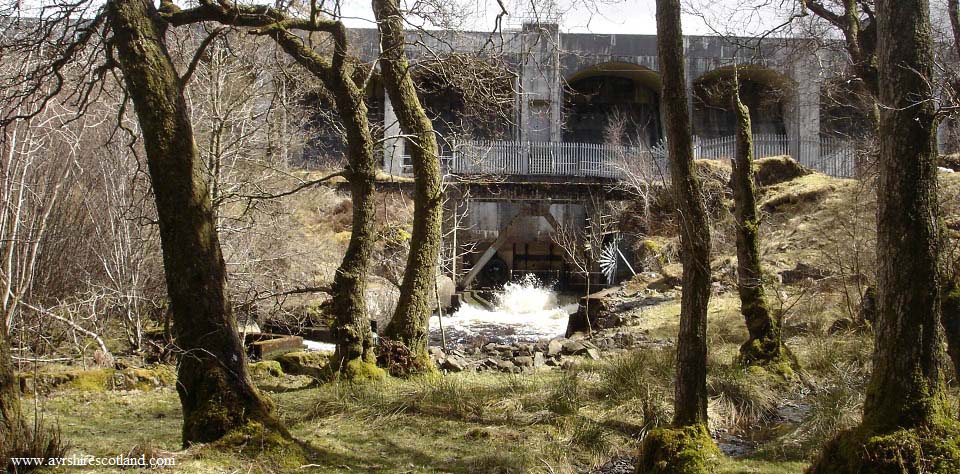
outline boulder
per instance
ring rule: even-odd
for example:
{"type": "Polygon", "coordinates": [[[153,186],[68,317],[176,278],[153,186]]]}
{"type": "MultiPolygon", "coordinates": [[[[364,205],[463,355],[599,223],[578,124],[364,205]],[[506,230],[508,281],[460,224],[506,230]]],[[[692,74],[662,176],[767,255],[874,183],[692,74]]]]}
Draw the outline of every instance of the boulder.
{"type": "Polygon", "coordinates": [[[321,353],[313,352],[299,351],[297,352],[290,352],[277,356],[275,360],[279,363],[285,373],[293,375],[304,375],[319,379],[324,378],[324,372],[329,362],[328,355],[321,353]]]}
{"type": "Polygon", "coordinates": [[[513,369],[517,368],[515,364],[511,361],[507,360],[502,360],[497,363],[498,369],[503,372],[512,372],[513,369]]]}
{"type": "Polygon", "coordinates": [[[316,378],[304,375],[284,375],[280,377],[271,377],[261,380],[254,381],[258,388],[267,392],[280,393],[288,392],[310,388],[314,386],[318,383],[316,378]]]}
{"type": "Polygon", "coordinates": [[[574,355],[579,354],[587,350],[587,347],[581,342],[567,340],[562,346],[562,354],[567,355],[574,355]]]}
{"type": "Polygon", "coordinates": [[[794,269],[780,272],[781,279],[783,284],[788,285],[799,283],[808,280],[820,280],[829,276],[829,272],[824,270],[802,262],[798,262],[794,269]]]}
{"type": "Polygon", "coordinates": [[[253,362],[248,364],[248,369],[252,378],[281,377],[284,373],[280,364],[280,363],[274,360],[269,360],[265,361],[253,362]]]}
{"type": "Polygon", "coordinates": [[[533,360],[533,367],[535,368],[539,368],[544,366],[545,364],[545,360],[543,352],[538,351],[534,353],[533,360]]]}
{"type": "Polygon", "coordinates": [[[443,360],[440,365],[441,369],[446,370],[450,372],[461,372],[467,368],[469,364],[466,359],[457,355],[453,355],[443,360]]]}
{"type": "Polygon", "coordinates": [[[567,341],[564,339],[555,339],[550,341],[549,341],[546,352],[548,356],[556,356],[562,352],[563,342],[567,341]]]}
{"type": "Polygon", "coordinates": [[[522,367],[534,367],[534,358],[530,356],[518,356],[513,359],[513,363],[517,366],[522,367]]]}

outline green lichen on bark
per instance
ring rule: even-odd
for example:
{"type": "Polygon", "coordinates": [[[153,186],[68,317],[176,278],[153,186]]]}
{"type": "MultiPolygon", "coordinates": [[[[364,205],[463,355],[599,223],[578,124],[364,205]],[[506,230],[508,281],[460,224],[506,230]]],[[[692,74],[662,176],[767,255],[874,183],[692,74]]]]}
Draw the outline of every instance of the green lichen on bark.
{"type": "Polygon", "coordinates": [[[887,474],[922,473],[955,474],[960,473],[960,424],[955,420],[943,417],[937,419],[930,425],[912,429],[903,429],[876,435],[863,426],[841,432],[827,443],[819,457],[813,462],[806,474],[844,474],[867,473],[887,474]]]}
{"type": "Polygon", "coordinates": [[[739,362],[746,365],[765,364],[780,360],[783,355],[779,326],[773,317],[766,300],[759,247],[759,233],[760,223],[754,183],[752,128],[749,108],[740,100],[739,77],[736,73],[731,101],[736,119],[736,155],[732,162],[731,185],[734,197],[736,224],[736,239],[738,263],[738,289],[742,311],[750,337],[740,348],[739,362]]]}
{"type": "Polygon", "coordinates": [[[346,30],[342,23],[334,22],[331,27],[334,43],[333,58],[329,60],[307,47],[299,37],[283,29],[271,30],[270,35],[289,55],[320,80],[332,94],[336,108],[346,131],[348,163],[344,174],[350,185],[352,205],[352,225],[349,243],[340,266],[336,271],[331,289],[334,318],[333,335],[337,345],[336,353],[331,360],[334,371],[354,362],[365,363],[375,360],[372,335],[365,297],[368,270],[375,240],[375,218],[374,201],[377,165],[373,138],[367,115],[368,110],[362,91],[353,78],[355,69],[346,57],[348,47],[346,30]]]}
{"type": "Polygon", "coordinates": [[[431,366],[427,351],[429,318],[433,310],[431,296],[436,279],[436,270],[441,242],[442,196],[438,146],[432,124],[420,103],[404,50],[406,44],[403,29],[403,17],[398,0],[373,0],[373,10],[378,22],[382,52],[380,62],[385,87],[396,112],[398,121],[403,132],[410,135],[409,142],[415,180],[414,203],[414,220],[409,253],[400,291],[400,296],[394,316],[383,333],[392,339],[403,342],[424,367],[431,366]]]}
{"type": "Polygon", "coordinates": [[[708,218],[699,180],[694,170],[691,129],[687,103],[688,96],[685,87],[684,47],[680,21],[680,0],[657,0],[658,55],[663,76],[662,92],[664,116],[667,130],[672,186],[680,227],[681,261],[683,265],[680,328],[677,344],[677,369],[675,392],[674,425],[679,426],[702,424],[707,422],[706,361],[707,357],[706,329],[711,280],[710,263],[711,241],[708,218]]]}
{"type": "Polygon", "coordinates": [[[941,309],[942,313],[941,318],[946,337],[948,353],[952,361],[957,376],[960,377],[960,284],[955,277],[949,279],[944,286],[942,298],[941,309]]]}
{"type": "Polygon", "coordinates": [[[697,474],[711,472],[710,467],[711,462],[721,456],[720,451],[710,436],[708,429],[703,424],[698,424],[681,428],[667,428],[654,430],[647,434],[641,445],[638,463],[636,467],[636,474],[697,474]]]}
{"type": "Polygon", "coordinates": [[[939,275],[940,228],[937,221],[936,114],[932,84],[934,74],[929,2],[925,0],[878,1],[879,38],[880,102],[887,105],[881,113],[877,224],[878,283],[873,366],[866,394],[862,424],[831,439],[809,473],[870,473],[960,472],[960,430],[947,405],[944,391],[943,364],[942,291],[939,275]]]}
{"type": "Polygon", "coordinates": [[[115,53],[140,124],[157,210],[165,275],[177,345],[180,352],[177,387],[184,415],[183,444],[214,441],[228,432],[251,421],[256,421],[286,434],[273,417],[270,404],[260,396],[248,376],[244,351],[236,329],[236,323],[226,295],[226,271],[216,229],[212,201],[196,146],[182,85],[164,41],[165,25],[152,2],[145,0],[112,0],[106,4],[115,53]]]}

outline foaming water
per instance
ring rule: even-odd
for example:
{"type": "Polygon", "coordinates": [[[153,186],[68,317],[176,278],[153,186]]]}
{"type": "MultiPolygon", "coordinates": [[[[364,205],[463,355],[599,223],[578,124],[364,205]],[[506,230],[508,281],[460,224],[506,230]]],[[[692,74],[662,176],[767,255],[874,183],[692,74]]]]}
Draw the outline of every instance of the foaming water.
{"type": "MultiPolygon", "coordinates": [[[[443,323],[448,339],[457,342],[467,342],[481,337],[489,341],[505,342],[532,341],[560,336],[565,333],[569,315],[577,310],[577,303],[562,305],[556,292],[540,283],[533,275],[527,275],[520,281],[506,284],[501,292],[495,294],[494,309],[490,310],[469,304],[463,304],[457,312],[443,318],[443,323]]],[[[435,324],[431,324],[432,329],[436,329],[435,324]]]]}

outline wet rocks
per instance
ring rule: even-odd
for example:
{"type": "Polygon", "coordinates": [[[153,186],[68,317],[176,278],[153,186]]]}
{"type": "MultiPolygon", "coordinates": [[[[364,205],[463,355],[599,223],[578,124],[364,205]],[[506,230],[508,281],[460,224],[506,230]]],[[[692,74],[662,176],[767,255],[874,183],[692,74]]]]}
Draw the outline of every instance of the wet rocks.
{"type": "Polygon", "coordinates": [[[561,367],[566,360],[574,359],[601,360],[603,350],[620,350],[615,345],[620,341],[614,337],[603,337],[596,340],[600,346],[582,334],[577,334],[569,338],[556,338],[552,340],[542,340],[536,343],[520,342],[510,344],[500,343],[488,343],[480,347],[469,349],[456,349],[446,353],[438,347],[430,347],[429,352],[432,361],[441,370],[452,373],[467,371],[498,371],[506,373],[518,373],[548,368],[561,367]]]}

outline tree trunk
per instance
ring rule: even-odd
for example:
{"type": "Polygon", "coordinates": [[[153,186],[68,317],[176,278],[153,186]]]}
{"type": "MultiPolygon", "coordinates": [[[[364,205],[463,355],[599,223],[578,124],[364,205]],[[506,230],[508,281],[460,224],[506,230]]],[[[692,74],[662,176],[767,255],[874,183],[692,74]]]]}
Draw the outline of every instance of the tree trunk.
{"type": "Polygon", "coordinates": [[[878,188],[878,306],[873,367],[864,407],[864,425],[877,432],[926,426],[943,410],[942,344],[943,338],[940,318],[941,288],[938,274],[939,238],[936,176],[935,105],[933,90],[933,45],[930,31],[929,4],[927,0],[881,0],[878,4],[881,121],[880,152],[880,174],[878,188]]]}
{"type": "Polygon", "coordinates": [[[734,198],[736,222],[736,238],[738,265],[738,290],[743,314],[750,337],[740,348],[740,361],[745,364],[769,362],[779,358],[781,354],[779,328],[768,307],[763,284],[759,244],[759,220],[754,185],[753,172],[752,127],[749,109],[741,101],[739,91],[739,79],[734,84],[732,99],[736,122],[736,155],[732,163],[731,185],[734,198]]]}
{"type": "Polygon", "coordinates": [[[410,150],[415,178],[414,209],[414,223],[407,263],[400,290],[400,298],[393,318],[385,330],[385,336],[405,343],[420,362],[428,364],[427,349],[429,317],[431,313],[430,292],[435,283],[437,262],[441,243],[442,193],[437,141],[432,124],[421,106],[410,72],[404,49],[403,17],[397,0],[373,0],[373,10],[378,22],[382,52],[380,63],[385,86],[395,110],[399,124],[404,133],[411,135],[410,150]]]}
{"type": "MultiPolygon", "coordinates": [[[[16,439],[22,435],[26,426],[22,414],[20,400],[20,389],[11,354],[11,338],[4,318],[0,318],[0,459],[6,459],[9,455],[2,450],[12,447],[2,441],[16,439]]],[[[6,461],[1,461],[0,468],[6,468],[6,461]]]]}
{"type": "Polygon", "coordinates": [[[284,30],[276,30],[271,35],[283,49],[309,71],[322,80],[325,86],[332,92],[337,110],[346,130],[348,150],[348,165],[345,173],[350,185],[353,210],[351,236],[347,250],[334,278],[332,287],[335,322],[333,331],[337,346],[335,358],[341,369],[350,367],[353,362],[376,363],[376,357],[373,350],[373,339],[365,299],[367,275],[375,237],[374,193],[377,167],[372,136],[367,117],[367,109],[362,92],[351,77],[352,69],[346,63],[346,33],[341,23],[333,31],[337,50],[332,63],[305,46],[299,37],[284,30]]]}
{"type": "Polygon", "coordinates": [[[662,97],[666,126],[672,185],[680,225],[681,259],[683,266],[680,329],[677,344],[677,365],[674,425],[679,427],[707,423],[706,361],[707,349],[706,343],[707,309],[710,293],[710,237],[708,220],[699,182],[694,168],[690,119],[687,101],[679,0],[657,0],[658,53],[663,77],[662,97]]]}
{"type": "Polygon", "coordinates": [[[956,54],[960,55],[960,0],[948,0],[948,14],[950,19],[953,36],[955,52],[956,54]]]}
{"type": "Polygon", "coordinates": [[[141,126],[158,215],[165,274],[179,355],[177,387],[183,410],[184,421],[182,439],[184,445],[217,440],[229,432],[255,421],[287,435],[272,416],[270,403],[262,398],[249,379],[244,351],[225,292],[226,272],[218,238],[208,186],[205,182],[181,85],[163,40],[163,25],[152,2],[147,0],[112,0],[108,7],[116,54],[141,126]]]}

